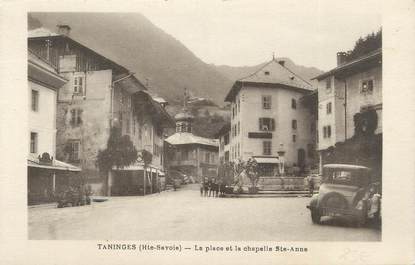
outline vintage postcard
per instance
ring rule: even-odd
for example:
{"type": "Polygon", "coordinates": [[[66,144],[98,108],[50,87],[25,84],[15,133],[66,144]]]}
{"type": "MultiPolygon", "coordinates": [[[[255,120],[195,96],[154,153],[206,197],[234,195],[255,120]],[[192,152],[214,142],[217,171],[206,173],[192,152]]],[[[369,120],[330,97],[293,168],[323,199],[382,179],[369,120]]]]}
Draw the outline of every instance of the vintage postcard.
{"type": "Polygon", "coordinates": [[[109,1],[42,1],[5,3],[1,9],[2,75],[2,116],[2,165],[1,220],[2,264],[193,264],[197,262],[212,264],[411,264],[415,263],[413,152],[413,92],[410,88],[414,70],[413,51],[415,1],[403,1],[395,5],[373,1],[170,1],[132,1],[121,4],[109,1]]]}

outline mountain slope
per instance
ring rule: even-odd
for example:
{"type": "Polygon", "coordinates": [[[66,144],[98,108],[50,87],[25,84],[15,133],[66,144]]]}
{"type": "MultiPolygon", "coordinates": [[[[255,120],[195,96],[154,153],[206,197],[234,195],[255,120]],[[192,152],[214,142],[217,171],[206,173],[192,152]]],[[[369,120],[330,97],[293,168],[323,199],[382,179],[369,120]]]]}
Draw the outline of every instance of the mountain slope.
{"type": "MultiPolygon", "coordinates": [[[[195,97],[201,97],[213,100],[217,105],[224,105],[223,99],[235,80],[246,76],[260,68],[263,64],[254,66],[238,67],[209,65],[202,61],[180,42],[154,25],[146,18],[138,13],[76,13],[30,13],[28,20],[30,29],[42,26],[54,31],[57,24],[69,24],[72,29],[70,36],[76,40],[131,70],[144,83],[149,84],[150,89],[166,99],[173,105],[179,105],[182,101],[184,88],[187,88],[191,95],[195,97]]],[[[297,65],[287,58],[280,58],[286,60],[286,66],[307,80],[321,73],[321,71],[313,67],[306,67],[297,65]]]]}
{"type": "MultiPolygon", "coordinates": [[[[213,65],[218,71],[231,80],[235,80],[243,78],[253,73],[265,65],[267,62],[254,66],[244,66],[238,67],[222,65],[217,66],[213,65]]],[[[285,61],[285,66],[309,82],[312,83],[311,79],[322,73],[322,71],[314,67],[308,67],[295,64],[290,58],[283,57],[275,59],[281,62],[281,60],[285,61]]]]}
{"type": "Polygon", "coordinates": [[[209,98],[222,105],[225,91],[231,86],[232,82],[216,70],[196,57],[193,53],[177,40],[154,25],[145,17],[137,13],[108,13],[104,14],[96,13],[91,13],[87,15],[80,13],[31,13],[29,28],[34,28],[33,23],[39,22],[45,27],[51,30],[55,30],[57,24],[69,24],[72,29],[70,35],[76,40],[135,72],[137,77],[144,82],[148,82],[150,86],[154,91],[174,104],[182,100],[183,91],[185,87],[195,96],[209,98]]]}

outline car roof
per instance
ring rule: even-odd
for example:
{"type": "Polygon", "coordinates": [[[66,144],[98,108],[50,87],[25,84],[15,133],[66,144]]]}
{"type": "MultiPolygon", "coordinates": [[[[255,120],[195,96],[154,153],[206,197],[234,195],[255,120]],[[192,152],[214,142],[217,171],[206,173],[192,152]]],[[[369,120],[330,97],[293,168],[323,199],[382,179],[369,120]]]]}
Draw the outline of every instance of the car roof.
{"type": "Polygon", "coordinates": [[[337,168],[342,169],[361,169],[370,170],[370,168],[364,166],[349,164],[327,164],[322,166],[324,167],[322,168],[329,168],[333,169],[337,168]]]}

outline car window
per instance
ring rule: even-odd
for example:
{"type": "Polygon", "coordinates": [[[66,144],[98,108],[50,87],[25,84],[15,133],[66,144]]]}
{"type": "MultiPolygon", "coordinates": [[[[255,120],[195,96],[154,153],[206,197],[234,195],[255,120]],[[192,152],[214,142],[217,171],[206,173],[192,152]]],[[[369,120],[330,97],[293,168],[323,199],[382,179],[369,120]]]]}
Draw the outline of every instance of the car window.
{"type": "Polygon", "coordinates": [[[333,182],[343,182],[347,183],[351,182],[352,173],[349,171],[333,171],[333,182]]]}

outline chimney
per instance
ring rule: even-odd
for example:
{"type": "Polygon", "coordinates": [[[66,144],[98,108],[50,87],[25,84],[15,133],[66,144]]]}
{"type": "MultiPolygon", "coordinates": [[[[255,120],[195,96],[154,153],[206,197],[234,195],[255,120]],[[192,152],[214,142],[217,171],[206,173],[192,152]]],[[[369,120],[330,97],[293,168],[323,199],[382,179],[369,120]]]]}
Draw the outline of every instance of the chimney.
{"type": "Polygon", "coordinates": [[[285,65],[285,60],[282,60],[278,61],[279,64],[284,67],[285,65]]]}
{"type": "Polygon", "coordinates": [[[71,28],[69,25],[63,24],[59,24],[61,25],[57,25],[58,30],[58,34],[66,36],[69,36],[71,28]]]}
{"type": "Polygon", "coordinates": [[[345,63],[347,58],[347,53],[345,52],[337,52],[337,66],[339,66],[345,63]]]}

